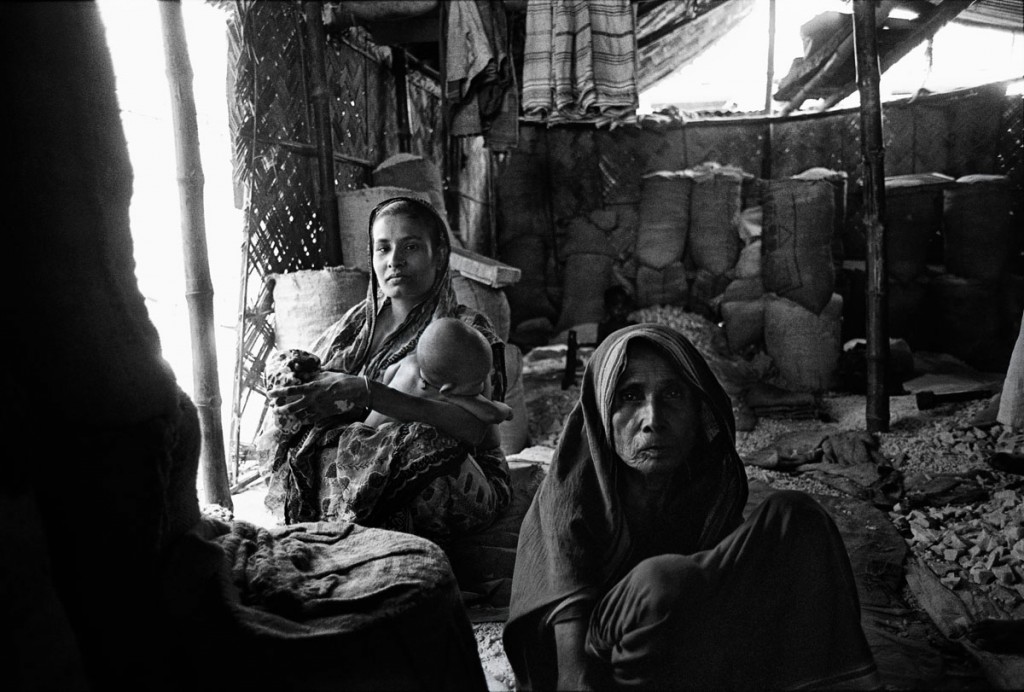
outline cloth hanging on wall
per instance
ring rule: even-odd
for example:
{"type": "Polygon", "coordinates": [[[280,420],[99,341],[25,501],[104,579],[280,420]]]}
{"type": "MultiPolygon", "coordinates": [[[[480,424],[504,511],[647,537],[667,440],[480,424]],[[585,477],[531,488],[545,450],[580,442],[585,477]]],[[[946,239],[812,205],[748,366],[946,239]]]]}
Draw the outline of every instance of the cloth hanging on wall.
{"type": "Polygon", "coordinates": [[[510,50],[506,15],[502,0],[476,0],[472,2],[449,2],[446,29],[446,95],[449,105],[450,133],[454,136],[484,135],[486,148],[496,151],[510,151],[518,145],[519,99],[510,50]]]}
{"type": "Polygon", "coordinates": [[[528,5],[523,77],[523,110],[526,118],[552,124],[569,121],[584,121],[611,125],[635,121],[638,104],[638,90],[636,78],[636,39],[634,15],[630,0],[530,0],[528,5]]]}

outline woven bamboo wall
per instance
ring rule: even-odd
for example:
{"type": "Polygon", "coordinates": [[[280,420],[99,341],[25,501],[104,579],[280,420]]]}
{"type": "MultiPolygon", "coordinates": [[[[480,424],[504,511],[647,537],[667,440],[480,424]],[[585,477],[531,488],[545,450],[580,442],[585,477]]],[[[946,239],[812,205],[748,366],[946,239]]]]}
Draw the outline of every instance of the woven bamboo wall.
{"type": "MultiPolygon", "coordinates": [[[[325,267],[324,228],[318,214],[317,162],[311,127],[313,119],[301,4],[277,2],[243,2],[233,6],[228,22],[231,72],[229,117],[234,146],[234,168],[237,206],[245,208],[245,240],[233,413],[232,451],[236,466],[247,442],[238,425],[251,405],[262,411],[265,405],[261,377],[267,356],[273,348],[272,293],[266,279],[270,274],[325,267]]],[[[369,186],[371,169],[398,150],[397,119],[389,49],[374,45],[360,29],[352,28],[338,38],[329,38],[326,57],[335,157],[335,181],[338,191],[369,186]]],[[[436,82],[412,71],[407,80],[412,152],[440,164],[441,98],[436,82]]]]}
{"type": "MultiPolygon", "coordinates": [[[[712,120],[668,123],[649,118],[639,127],[622,127],[611,131],[569,126],[547,129],[543,138],[523,133],[527,141],[544,142],[543,151],[522,155],[514,176],[521,180],[535,176],[547,179],[551,188],[546,227],[535,229],[549,254],[556,254],[568,222],[602,208],[634,214],[640,198],[641,175],[656,170],[677,170],[709,161],[736,166],[757,177],[783,178],[816,166],[847,172],[852,202],[859,198],[862,175],[859,133],[859,111],[852,110],[782,119],[712,120]],[[536,170],[521,170],[524,162],[536,170]]],[[[883,120],[886,175],[937,172],[955,177],[975,173],[1005,174],[1019,186],[1024,186],[1024,111],[1021,96],[1005,97],[1005,84],[994,84],[968,90],[884,105],[883,120]]],[[[507,216],[515,210],[499,209],[499,248],[504,248],[498,257],[513,264],[524,256],[513,248],[523,229],[507,216]]],[[[535,314],[521,308],[544,303],[536,298],[536,285],[524,281],[520,287],[510,288],[514,324],[544,314],[539,307],[535,314]],[[515,291],[532,292],[529,300],[518,300],[515,291]]],[[[544,276],[547,296],[557,307],[563,290],[560,264],[549,259],[544,276]]],[[[533,266],[521,266],[525,274],[537,275],[543,259],[529,255],[533,266]]],[[[507,182],[499,179],[499,188],[507,188],[507,182]]]]}

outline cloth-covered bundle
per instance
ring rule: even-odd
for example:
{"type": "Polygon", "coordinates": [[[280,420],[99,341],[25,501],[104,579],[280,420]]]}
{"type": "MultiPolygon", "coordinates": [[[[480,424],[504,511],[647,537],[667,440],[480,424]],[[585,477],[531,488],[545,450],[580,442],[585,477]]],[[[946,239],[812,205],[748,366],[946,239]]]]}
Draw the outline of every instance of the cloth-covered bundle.
{"type": "MultiPolygon", "coordinates": [[[[372,689],[486,689],[485,679],[459,589],[445,555],[437,545],[417,536],[347,524],[308,523],[264,529],[242,521],[227,524],[206,518],[176,543],[167,557],[163,593],[171,631],[180,632],[182,645],[181,666],[206,684],[219,689],[281,690],[372,689]],[[239,666],[225,664],[248,656],[259,665],[239,666]]],[[[183,681],[190,678],[187,672],[177,671],[183,681]]]]}
{"type": "Polygon", "coordinates": [[[639,103],[635,61],[636,45],[633,9],[629,0],[531,0],[527,6],[526,36],[523,71],[523,110],[526,118],[545,121],[550,124],[568,121],[588,121],[600,124],[635,119],[635,111],[639,103]]]}

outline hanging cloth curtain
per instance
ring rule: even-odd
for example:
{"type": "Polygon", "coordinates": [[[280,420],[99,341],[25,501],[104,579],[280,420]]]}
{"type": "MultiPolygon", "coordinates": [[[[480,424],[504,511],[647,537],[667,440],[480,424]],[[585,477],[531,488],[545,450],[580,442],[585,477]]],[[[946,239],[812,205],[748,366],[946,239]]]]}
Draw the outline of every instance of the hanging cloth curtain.
{"type": "Polygon", "coordinates": [[[530,0],[528,4],[523,76],[523,109],[525,118],[550,124],[569,121],[583,121],[607,124],[635,121],[638,96],[636,73],[636,43],[634,14],[629,0],[530,0]]]}

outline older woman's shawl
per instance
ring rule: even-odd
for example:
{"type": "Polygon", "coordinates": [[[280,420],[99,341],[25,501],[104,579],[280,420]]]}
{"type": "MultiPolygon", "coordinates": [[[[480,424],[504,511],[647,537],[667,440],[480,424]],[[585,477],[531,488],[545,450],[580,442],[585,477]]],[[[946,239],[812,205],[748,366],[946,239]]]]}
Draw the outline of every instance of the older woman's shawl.
{"type": "MultiPolygon", "coordinates": [[[[662,325],[643,324],[616,331],[597,348],[584,373],[579,401],[569,415],[547,477],[539,489],[520,530],[508,623],[504,635],[505,649],[517,674],[525,671],[528,641],[536,637],[536,624],[550,609],[583,600],[596,600],[645,556],[634,554],[617,489],[619,461],[611,442],[611,412],[616,384],[625,367],[627,345],[637,339],[657,347],[701,395],[703,412],[696,424],[708,435],[707,457],[698,465],[706,471],[679,491],[691,497],[704,521],[694,551],[712,547],[740,524],[747,497],[746,475],[734,445],[735,426],[730,400],[698,350],[682,335],[662,325]]],[[[663,531],[672,532],[674,527],[666,524],[663,531]]]]}
{"type": "MultiPolygon", "coordinates": [[[[358,423],[368,414],[364,408],[352,413],[333,417],[303,427],[291,434],[280,434],[272,450],[271,478],[266,505],[281,512],[286,523],[325,520],[325,509],[332,515],[371,526],[382,525],[419,492],[440,476],[458,474],[460,465],[472,455],[494,490],[483,509],[492,517],[507,505],[511,495],[509,473],[500,450],[477,450],[420,422],[381,426],[380,431],[358,423]],[[324,498],[320,488],[326,476],[331,487],[344,492],[346,497],[324,498]]],[[[429,296],[412,310],[400,327],[384,340],[376,354],[369,351],[380,310],[390,301],[381,291],[371,266],[367,297],[347,311],[345,315],[322,334],[312,348],[326,370],[361,375],[380,381],[387,369],[414,350],[423,331],[437,317],[457,317],[481,332],[498,352],[502,344],[486,317],[458,302],[452,286],[448,260],[451,248],[448,234],[441,231],[437,251],[441,254],[443,271],[438,271],[429,296]]],[[[504,362],[496,358],[494,380],[504,385],[504,362]]],[[[439,219],[439,228],[448,228],[430,205],[412,198],[402,198],[426,208],[439,219]]],[[[367,231],[368,243],[372,244],[372,228],[379,206],[371,214],[367,231]]]]}

